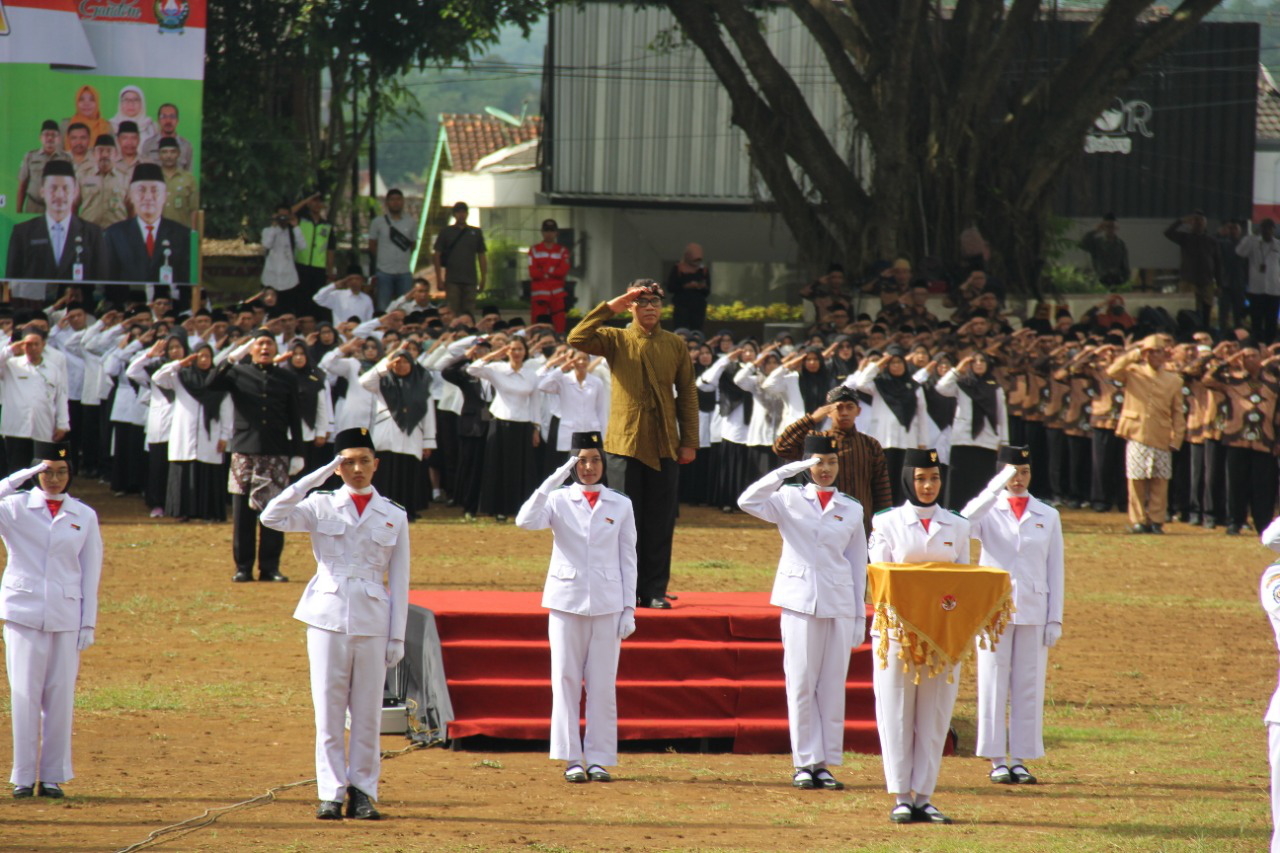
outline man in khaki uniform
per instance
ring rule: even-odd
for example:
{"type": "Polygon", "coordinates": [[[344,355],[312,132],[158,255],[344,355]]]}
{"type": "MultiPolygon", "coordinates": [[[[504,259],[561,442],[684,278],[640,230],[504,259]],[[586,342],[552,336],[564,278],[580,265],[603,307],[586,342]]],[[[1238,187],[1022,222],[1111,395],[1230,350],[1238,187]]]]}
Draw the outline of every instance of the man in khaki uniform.
{"type": "Polygon", "coordinates": [[[159,152],[160,141],[167,138],[174,139],[179,146],[178,167],[186,171],[191,171],[194,161],[193,146],[187,139],[177,134],[179,115],[177,106],[171,103],[165,103],[160,106],[157,112],[157,121],[159,134],[149,137],[140,150],[141,160],[160,163],[159,152]]]}
{"type": "Polygon", "coordinates": [[[1124,401],[1115,433],[1127,441],[1125,459],[1129,501],[1129,515],[1132,533],[1163,533],[1162,526],[1166,518],[1168,481],[1172,472],[1172,452],[1177,450],[1183,441],[1186,426],[1182,403],[1183,380],[1180,375],[1163,369],[1168,357],[1166,342],[1158,335],[1150,335],[1142,340],[1137,348],[1130,348],[1107,368],[1107,376],[1124,384],[1124,401]]]}
{"type": "Polygon", "coordinates": [[[18,211],[28,213],[44,213],[45,207],[41,191],[44,164],[54,160],[68,160],[69,156],[59,150],[61,134],[58,124],[52,120],[47,120],[42,123],[40,135],[41,147],[27,152],[22,161],[19,172],[18,211]]]}
{"type": "Polygon", "coordinates": [[[78,213],[80,217],[100,227],[105,228],[128,217],[125,200],[127,195],[128,185],[124,175],[115,166],[116,151],[114,137],[103,134],[97,138],[92,158],[86,161],[77,171],[81,197],[78,213]]]}
{"type": "Polygon", "coordinates": [[[83,163],[92,161],[91,146],[92,140],[88,126],[81,122],[73,122],[66,130],[66,148],[74,168],[78,169],[83,163]]]}
{"type": "Polygon", "coordinates": [[[199,188],[195,177],[189,172],[179,168],[180,148],[176,139],[169,137],[160,139],[158,147],[160,165],[164,175],[167,192],[167,196],[162,216],[188,226],[194,227],[193,215],[199,208],[199,188]]]}

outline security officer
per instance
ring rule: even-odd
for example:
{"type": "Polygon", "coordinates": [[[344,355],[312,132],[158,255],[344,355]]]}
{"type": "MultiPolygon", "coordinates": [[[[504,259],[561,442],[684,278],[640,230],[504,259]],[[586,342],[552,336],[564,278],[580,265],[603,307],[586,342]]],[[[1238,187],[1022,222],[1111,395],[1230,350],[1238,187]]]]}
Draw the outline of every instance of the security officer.
{"type": "Polygon", "coordinates": [[[829,766],[842,764],[847,673],[851,648],[864,642],[866,626],[865,593],[866,585],[867,545],[861,503],[834,488],[840,468],[839,448],[833,435],[811,434],[804,439],[803,459],[781,466],[747,488],[737,501],[743,511],[777,525],[783,544],[770,603],[781,608],[781,629],[795,787],[837,789],[845,787],[829,772],[829,766]],[[803,471],[810,483],[781,488],[787,479],[803,471]]]}
{"type": "Polygon", "coordinates": [[[545,219],[541,227],[543,241],[529,248],[529,265],[531,305],[531,318],[536,322],[539,316],[550,315],[552,324],[558,334],[563,334],[565,330],[565,281],[570,269],[570,258],[569,249],[557,242],[558,226],[554,219],[545,219]]]}
{"type": "Polygon", "coordinates": [[[991,782],[1033,784],[1037,779],[1025,769],[1025,760],[1043,757],[1043,707],[1048,649],[1054,646],[1062,634],[1064,590],[1064,546],[1059,512],[1028,493],[1032,461],[1029,447],[1001,447],[997,460],[1004,466],[988,486],[965,507],[963,514],[970,524],[972,537],[982,541],[981,565],[1007,570],[1011,576],[1015,611],[1009,627],[992,650],[979,644],[977,652],[978,713],[976,754],[992,759],[991,782]]]}
{"type": "Polygon", "coordinates": [[[42,213],[46,211],[42,194],[43,167],[49,162],[56,160],[71,162],[71,156],[61,151],[61,133],[58,123],[52,120],[45,120],[42,124],[40,135],[41,147],[28,151],[24,156],[19,169],[19,192],[18,211],[28,213],[42,213]]]}
{"type": "Polygon", "coordinates": [[[128,183],[124,174],[115,165],[116,150],[114,137],[108,134],[98,135],[91,157],[87,158],[76,170],[76,178],[80,188],[79,216],[101,228],[105,228],[127,218],[126,198],[128,193],[128,183]]]}
{"type": "MultiPolygon", "coordinates": [[[[958,687],[958,665],[931,677],[921,671],[919,684],[897,664],[902,645],[890,638],[888,653],[889,667],[873,667],[873,683],[876,699],[877,718],[887,789],[897,800],[889,818],[895,823],[924,822],[946,824],[952,821],[931,804],[958,687]]],[[[904,456],[902,487],[907,499],[902,505],[875,514],[869,548],[871,562],[916,563],[936,561],[969,564],[970,525],[963,517],[936,504],[943,488],[937,450],[907,449],[904,456]]]]}
{"type": "Polygon", "coordinates": [[[170,137],[160,138],[158,145],[158,157],[166,186],[166,200],[162,212],[162,217],[176,221],[183,225],[194,227],[193,217],[200,204],[198,183],[191,173],[178,166],[180,148],[177,139],[170,137]]]}
{"type": "Polygon", "coordinates": [[[0,481],[0,533],[9,557],[0,584],[0,619],[5,620],[4,637],[11,701],[14,751],[11,779],[14,797],[64,797],[60,785],[73,777],[71,757],[72,715],[80,652],[93,645],[103,551],[96,512],[66,493],[72,475],[69,444],[35,441],[33,466],[0,481]],[[39,485],[27,491],[17,491],[34,475],[39,485]]]}
{"type": "Polygon", "coordinates": [[[309,532],[317,567],[293,615],[307,625],[307,641],[316,724],[316,759],[319,796],[318,819],[340,820],[345,797],[347,817],[377,820],[380,816],[370,800],[376,800],[380,765],[381,712],[385,670],[403,659],[409,576],[409,539],[405,509],[381,496],[371,485],[377,462],[368,429],[354,428],[339,432],[335,439],[336,459],[287,488],[269,503],[261,516],[263,524],[281,532],[309,532]],[[345,485],[340,490],[309,493],[337,472],[345,485]],[[344,723],[350,713],[350,746],[344,751],[344,723]]]}
{"type": "Polygon", "coordinates": [[[516,516],[516,525],[527,530],[553,529],[553,549],[541,606],[549,609],[549,636],[551,655],[552,709],[550,758],[567,762],[564,779],[572,783],[612,781],[606,767],[617,764],[617,723],[616,678],[621,640],[634,633],[637,574],[636,530],[631,501],[623,494],[601,486],[606,466],[600,432],[579,432],[572,435],[571,448],[576,452],[529,497],[516,516]],[[586,719],[585,740],[578,732],[584,677],[586,685],[586,719]],[[560,488],[572,471],[576,483],[560,488]]]}

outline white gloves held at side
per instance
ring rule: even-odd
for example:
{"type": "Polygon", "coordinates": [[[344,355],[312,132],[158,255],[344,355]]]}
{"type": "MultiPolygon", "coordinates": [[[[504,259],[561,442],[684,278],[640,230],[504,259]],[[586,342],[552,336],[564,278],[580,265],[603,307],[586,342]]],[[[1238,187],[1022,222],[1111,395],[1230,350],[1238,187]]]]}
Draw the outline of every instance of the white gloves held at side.
{"type": "Polygon", "coordinates": [[[294,476],[298,474],[302,471],[305,464],[305,460],[304,457],[298,456],[292,456],[290,460],[288,471],[288,476],[294,476]]]}
{"type": "Polygon", "coordinates": [[[625,640],[635,632],[636,626],[634,610],[631,606],[623,609],[619,624],[619,638],[625,640]]]}
{"type": "Polygon", "coordinates": [[[386,667],[389,668],[396,666],[403,658],[405,653],[405,644],[403,640],[389,640],[387,644],[385,656],[386,667]]]}
{"type": "Polygon", "coordinates": [[[1053,648],[1062,636],[1062,622],[1050,622],[1045,626],[1044,639],[1044,645],[1048,648],[1053,648]]]}
{"type": "Polygon", "coordinates": [[[83,627],[79,629],[77,641],[77,650],[82,652],[94,644],[95,640],[93,627],[83,627]]]}

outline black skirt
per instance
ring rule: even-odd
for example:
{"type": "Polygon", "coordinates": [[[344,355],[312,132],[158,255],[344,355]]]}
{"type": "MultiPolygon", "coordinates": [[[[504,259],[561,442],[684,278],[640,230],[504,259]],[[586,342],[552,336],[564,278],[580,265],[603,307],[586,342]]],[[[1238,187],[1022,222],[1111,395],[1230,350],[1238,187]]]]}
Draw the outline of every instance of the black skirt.
{"type": "Polygon", "coordinates": [[[995,474],[997,469],[997,454],[995,450],[969,445],[952,445],[949,475],[946,480],[944,506],[959,512],[971,500],[978,495],[995,474]]]}
{"type": "Polygon", "coordinates": [[[532,444],[534,423],[496,420],[490,422],[485,448],[478,512],[488,515],[513,517],[537,485],[535,467],[534,448],[532,444]]]}
{"type": "Polygon", "coordinates": [[[420,478],[426,475],[420,458],[412,455],[387,452],[377,452],[378,467],[373,478],[373,484],[379,493],[401,505],[405,510],[410,521],[416,520],[418,507],[418,491],[420,478]]]}
{"type": "Polygon", "coordinates": [[[681,502],[696,505],[703,505],[709,503],[710,487],[710,475],[714,446],[697,448],[694,462],[679,467],[679,496],[681,502]]]}
{"type": "Polygon", "coordinates": [[[220,521],[226,521],[227,489],[227,475],[223,465],[192,461],[179,462],[169,462],[167,495],[164,505],[168,517],[220,521]]]}
{"type": "Polygon", "coordinates": [[[148,444],[147,476],[145,490],[145,504],[151,508],[162,508],[166,505],[168,482],[168,442],[148,444]]]}
{"type": "Polygon", "coordinates": [[[710,503],[721,508],[736,508],[738,498],[747,485],[751,482],[748,469],[747,446],[726,439],[713,446],[713,457],[710,488],[710,503]]]}
{"type": "Polygon", "coordinates": [[[485,454],[486,437],[460,436],[458,438],[458,459],[454,491],[451,495],[457,505],[462,507],[465,512],[473,515],[478,512],[485,454]]]}
{"type": "Polygon", "coordinates": [[[113,422],[114,434],[111,486],[113,492],[122,493],[139,493],[142,489],[146,468],[145,430],[142,426],[129,423],[113,422]]]}

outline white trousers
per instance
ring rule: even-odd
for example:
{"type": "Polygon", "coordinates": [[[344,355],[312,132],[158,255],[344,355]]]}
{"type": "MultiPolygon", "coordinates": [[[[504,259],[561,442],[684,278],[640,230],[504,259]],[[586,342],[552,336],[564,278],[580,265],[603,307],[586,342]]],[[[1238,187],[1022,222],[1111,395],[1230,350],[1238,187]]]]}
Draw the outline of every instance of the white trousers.
{"type": "Polygon", "coordinates": [[[621,641],[618,635],[621,612],[586,617],[552,609],[549,613],[548,631],[551,659],[552,708],[550,746],[550,758],[605,767],[617,765],[617,717],[616,680],[621,641]],[[585,737],[581,736],[579,727],[584,681],[586,688],[585,737]]]}
{"type": "Polygon", "coordinates": [[[1280,723],[1267,723],[1268,744],[1270,769],[1271,808],[1273,824],[1273,833],[1270,846],[1271,853],[1280,853],[1280,723]]]}
{"type": "Polygon", "coordinates": [[[71,748],[74,690],[79,666],[78,631],[48,632],[7,621],[4,626],[6,666],[10,688],[13,742],[13,765],[10,780],[14,785],[31,786],[37,781],[60,784],[73,778],[71,748]]]}
{"type": "Polygon", "coordinates": [[[889,644],[887,669],[881,669],[877,660],[873,667],[873,683],[876,700],[876,713],[887,789],[890,794],[914,794],[930,797],[935,788],[945,742],[958,689],[959,667],[951,668],[952,683],[947,684],[947,669],[931,679],[922,674],[920,684],[914,684],[914,673],[904,673],[898,655],[901,645],[891,638],[889,644]]]}
{"type": "Polygon", "coordinates": [[[385,658],[388,639],[384,636],[354,636],[307,626],[307,641],[316,729],[316,768],[319,800],[344,801],[347,785],[354,786],[376,800],[380,765],[380,735],[383,692],[386,673],[385,658]],[[346,714],[350,711],[350,745],[345,744],[346,714]]]}
{"type": "Polygon", "coordinates": [[[811,767],[820,763],[837,766],[842,763],[845,715],[846,681],[856,619],[850,618],[821,618],[783,608],[780,619],[793,767],[811,767]]]}
{"type": "Polygon", "coordinates": [[[1043,709],[1048,648],[1044,644],[1045,625],[1013,625],[1008,626],[993,650],[977,649],[977,732],[976,755],[992,759],[1016,758],[1033,759],[1044,756],[1043,733],[1043,709]]]}

